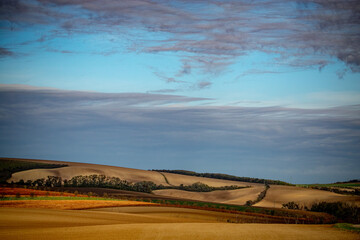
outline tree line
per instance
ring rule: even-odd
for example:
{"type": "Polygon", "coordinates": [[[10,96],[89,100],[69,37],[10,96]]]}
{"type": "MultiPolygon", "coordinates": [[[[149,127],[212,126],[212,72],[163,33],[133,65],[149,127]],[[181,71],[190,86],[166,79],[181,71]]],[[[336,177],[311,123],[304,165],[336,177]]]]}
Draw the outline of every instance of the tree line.
{"type": "Polygon", "coordinates": [[[318,212],[324,212],[330,214],[334,216],[339,220],[346,222],[356,223],[360,223],[360,208],[355,205],[356,204],[351,204],[344,202],[326,202],[321,202],[315,203],[310,206],[311,207],[303,206],[295,202],[290,202],[283,204],[283,208],[298,210],[304,210],[318,212]]]}
{"type": "Polygon", "coordinates": [[[245,188],[234,185],[230,186],[216,187],[209,186],[206,184],[198,182],[190,185],[170,186],[158,185],[151,181],[144,181],[133,183],[121,179],[117,177],[110,177],[103,175],[89,175],[85,176],[79,175],[80,176],[75,176],[68,180],[60,177],[54,176],[50,176],[32,181],[32,180],[23,181],[22,179],[14,184],[22,185],[40,187],[91,187],[108,188],[131,191],[150,193],[155,190],[166,189],[176,189],[188,191],[201,192],[209,192],[217,190],[231,190],[245,188]]]}
{"type": "Polygon", "coordinates": [[[360,195],[360,190],[356,188],[349,188],[353,190],[353,191],[342,190],[338,188],[334,187],[317,186],[309,186],[309,188],[320,190],[328,191],[340,194],[351,195],[360,195]]]}
{"type": "Polygon", "coordinates": [[[270,187],[270,185],[269,184],[265,184],[265,188],[262,192],[258,193],[260,194],[258,195],[256,200],[248,200],[245,204],[245,205],[250,206],[251,206],[259,202],[263,199],[265,198],[267,191],[270,187]]]}
{"type": "Polygon", "coordinates": [[[48,169],[59,168],[69,166],[65,164],[40,163],[38,162],[33,162],[17,160],[0,159],[0,183],[6,183],[7,179],[11,178],[12,174],[18,172],[33,169],[48,169]]]}
{"type": "Polygon", "coordinates": [[[292,185],[292,184],[278,180],[272,180],[255,178],[245,177],[240,177],[226,174],[216,173],[198,173],[193,171],[181,170],[176,170],[156,169],[152,169],[152,171],[162,172],[179,174],[192,176],[203,177],[218,179],[222,179],[226,180],[237,181],[255,183],[264,183],[278,185],[292,185]]]}

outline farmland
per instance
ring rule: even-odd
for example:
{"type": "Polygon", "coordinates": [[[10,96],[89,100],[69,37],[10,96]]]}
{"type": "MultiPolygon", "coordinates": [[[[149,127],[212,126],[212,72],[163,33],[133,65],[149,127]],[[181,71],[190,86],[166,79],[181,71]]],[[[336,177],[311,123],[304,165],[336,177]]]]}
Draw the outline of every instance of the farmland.
{"type": "Polygon", "coordinates": [[[260,202],[254,205],[256,206],[267,207],[274,207],[281,208],[283,204],[289,202],[294,201],[301,204],[305,206],[309,206],[316,202],[324,201],[331,202],[342,201],[352,203],[358,205],[360,205],[359,197],[357,196],[344,195],[331,192],[314,189],[306,188],[295,187],[285,186],[271,186],[267,193],[266,197],[260,202]]]}
{"type": "MultiPolygon", "coordinates": [[[[135,192],[131,193],[119,190],[116,194],[117,196],[136,197],[140,195],[144,198],[154,199],[158,198],[163,199],[188,199],[199,201],[204,201],[225,203],[232,204],[244,204],[248,201],[254,201],[258,196],[264,187],[264,184],[251,182],[245,182],[195,176],[177,174],[168,172],[162,172],[150,171],[119,167],[91,164],[56,161],[40,160],[35,160],[36,163],[53,164],[59,164],[66,165],[65,167],[50,169],[34,169],[14,173],[8,182],[12,182],[33,180],[55,176],[67,180],[79,175],[88,176],[93,174],[104,175],[108,177],[114,177],[131,183],[135,183],[145,181],[149,181],[157,185],[161,185],[165,187],[182,186],[187,186],[199,182],[206,184],[211,187],[235,186],[242,187],[251,187],[242,189],[234,190],[213,191],[208,193],[204,192],[190,192],[177,189],[167,189],[154,191],[150,194],[135,192]]],[[[295,201],[302,205],[308,205],[320,201],[333,201],[350,202],[356,204],[360,204],[360,196],[351,196],[343,194],[339,194],[317,189],[310,189],[302,187],[292,186],[270,185],[267,195],[264,199],[256,204],[256,206],[281,208],[283,204],[291,201],[295,201]]],[[[101,189],[100,194],[106,191],[101,189]]],[[[85,195],[88,192],[82,191],[85,195]]],[[[34,161],[32,160],[22,160],[25,161],[34,161]]],[[[109,190],[111,193],[115,190],[109,190]]]]}
{"type": "Polygon", "coordinates": [[[324,212],[315,212],[300,210],[283,209],[283,204],[294,201],[306,207],[321,201],[347,203],[359,205],[359,196],[341,194],[302,186],[278,185],[266,185],[255,182],[245,182],[178,174],[169,172],[158,172],[90,164],[35,160],[36,163],[47,164],[58,168],[33,168],[13,173],[10,179],[0,187],[0,212],[2,216],[0,234],[1,239],[40,239],[44,236],[53,239],[96,239],[105,234],[106,239],[234,239],[240,235],[246,239],[336,239],[358,239],[358,233],[340,229],[354,229],[352,225],[336,225],[348,227],[333,228],[331,224],[341,219],[324,212]],[[148,188],[145,192],[141,187],[145,184],[158,190],[148,188]],[[259,201],[252,206],[246,203],[257,200],[259,201]],[[117,183],[124,184],[124,190],[118,187],[117,183]]]}
{"type": "Polygon", "coordinates": [[[336,229],[328,225],[300,225],[278,224],[235,224],[220,222],[222,217],[213,217],[208,218],[203,212],[191,211],[184,211],[181,215],[179,212],[169,213],[148,211],[129,209],[124,209],[123,212],[110,212],[98,211],[39,209],[17,209],[1,208],[0,213],[2,217],[0,220],[1,229],[0,234],[1,239],[97,239],[207,239],[237,239],[240,235],[242,239],[288,239],[303,240],[320,239],[333,240],[337,239],[348,240],[358,239],[358,233],[347,232],[336,229]]]}

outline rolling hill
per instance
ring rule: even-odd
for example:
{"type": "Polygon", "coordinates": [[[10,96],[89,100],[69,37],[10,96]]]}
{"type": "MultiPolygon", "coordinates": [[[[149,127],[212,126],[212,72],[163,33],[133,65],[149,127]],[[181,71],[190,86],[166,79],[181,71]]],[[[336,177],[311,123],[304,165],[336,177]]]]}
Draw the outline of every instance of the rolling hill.
{"type": "MultiPolygon", "coordinates": [[[[41,163],[52,164],[60,164],[60,167],[48,169],[43,168],[26,170],[13,173],[8,182],[14,182],[40,179],[49,176],[53,176],[60,177],[67,180],[80,175],[104,175],[110,177],[116,177],[133,183],[145,181],[150,181],[158,185],[162,185],[166,187],[170,187],[184,185],[190,185],[199,182],[206,184],[212,187],[232,186],[247,187],[247,188],[231,190],[220,190],[208,192],[193,192],[176,189],[166,189],[156,190],[152,192],[151,196],[153,196],[188,199],[200,201],[223,203],[230,204],[243,205],[249,200],[254,201],[260,193],[264,191],[264,184],[234,181],[194,176],[181,175],[173,173],[142,170],[129,168],[93,164],[44,160],[16,159],[5,159],[8,161],[17,161],[41,163]]],[[[349,202],[360,206],[360,197],[334,193],[327,191],[291,186],[271,185],[264,198],[254,206],[282,208],[282,204],[293,201],[303,205],[308,205],[315,202],[324,201],[332,202],[336,201],[349,202]]]]}

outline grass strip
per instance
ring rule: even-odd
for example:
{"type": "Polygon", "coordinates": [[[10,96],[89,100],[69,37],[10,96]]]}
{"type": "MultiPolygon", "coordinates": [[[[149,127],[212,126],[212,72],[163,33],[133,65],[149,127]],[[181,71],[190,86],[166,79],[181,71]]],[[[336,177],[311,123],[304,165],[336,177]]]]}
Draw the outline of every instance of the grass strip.
{"type": "Polygon", "coordinates": [[[334,225],[334,227],[340,229],[348,231],[356,232],[360,234],[360,227],[355,227],[351,224],[347,223],[338,223],[334,225]]]}

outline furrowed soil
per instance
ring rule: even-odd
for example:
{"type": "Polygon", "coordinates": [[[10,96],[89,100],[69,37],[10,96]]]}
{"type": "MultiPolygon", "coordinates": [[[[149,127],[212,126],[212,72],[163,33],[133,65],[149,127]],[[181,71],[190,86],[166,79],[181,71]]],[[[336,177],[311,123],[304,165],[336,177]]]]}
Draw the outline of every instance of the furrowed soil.
{"type": "Polygon", "coordinates": [[[301,225],[279,224],[234,224],[221,222],[215,217],[208,216],[204,213],[196,210],[186,210],[187,212],[177,212],[172,209],[169,209],[170,214],[162,212],[152,212],[141,208],[133,207],[132,210],[111,211],[105,212],[100,209],[96,211],[39,209],[14,209],[0,208],[0,239],[51,239],[55,240],[60,239],[100,239],[104,240],[111,239],[169,239],[188,240],[193,239],[200,240],[205,239],[209,240],[218,239],[224,240],[231,239],[246,239],[261,240],[265,239],[324,240],[333,240],[337,239],[346,240],[359,239],[359,234],[340,230],[334,228],[330,225],[301,225]]]}

